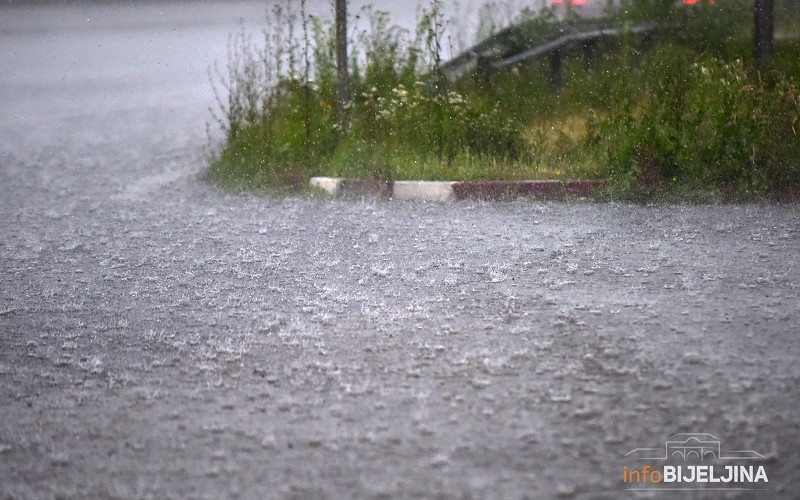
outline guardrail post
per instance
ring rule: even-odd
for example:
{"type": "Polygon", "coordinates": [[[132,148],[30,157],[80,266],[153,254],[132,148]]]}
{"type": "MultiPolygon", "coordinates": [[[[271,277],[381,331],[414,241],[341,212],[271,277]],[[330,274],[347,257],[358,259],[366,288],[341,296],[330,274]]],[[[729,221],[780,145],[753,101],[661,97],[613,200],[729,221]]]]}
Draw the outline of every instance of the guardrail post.
{"type": "Polygon", "coordinates": [[[583,46],[583,50],[584,60],[585,66],[588,71],[593,71],[596,65],[597,56],[598,48],[598,39],[591,39],[584,41],[583,46]]]}
{"type": "Polygon", "coordinates": [[[563,55],[560,49],[556,49],[551,52],[549,56],[550,77],[553,88],[558,94],[563,88],[563,55]]]}
{"type": "Polygon", "coordinates": [[[477,87],[484,90],[490,88],[490,81],[492,72],[491,59],[490,57],[483,54],[478,54],[476,60],[476,65],[475,82],[477,87]]]}

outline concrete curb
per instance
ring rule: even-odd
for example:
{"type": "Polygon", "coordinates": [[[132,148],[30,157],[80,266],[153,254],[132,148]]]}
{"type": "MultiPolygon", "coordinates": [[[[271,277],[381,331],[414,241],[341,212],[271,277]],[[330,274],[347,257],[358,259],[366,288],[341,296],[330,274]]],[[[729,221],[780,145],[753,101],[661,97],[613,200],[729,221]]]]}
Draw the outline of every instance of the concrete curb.
{"type": "Polygon", "coordinates": [[[432,181],[395,181],[393,188],[393,197],[402,200],[414,200],[437,201],[443,202],[455,200],[455,193],[453,187],[456,183],[454,182],[432,181]]]}
{"type": "Polygon", "coordinates": [[[327,177],[312,177],[309,181],[309,185],[312,187],[317,188],[327,193],[332,196],[338,196],[341,183],[341,179],[337,178],[327,177]]]}
{"type": "Polygon", "coordinates": [[[566,181],[552,180],[530,181],[488,181],[466,182],[431,181],[381,181],[324,177],[312,177],[309,182],[312,187],[316,187],[335,197],[373,196],[406,200],[436,201],[441,202],[460,200],[504,200],[525,197],[549,200],[563,200],[569,198],[587,198],[604,187],[605,180],[576,180],[566,181]]]}

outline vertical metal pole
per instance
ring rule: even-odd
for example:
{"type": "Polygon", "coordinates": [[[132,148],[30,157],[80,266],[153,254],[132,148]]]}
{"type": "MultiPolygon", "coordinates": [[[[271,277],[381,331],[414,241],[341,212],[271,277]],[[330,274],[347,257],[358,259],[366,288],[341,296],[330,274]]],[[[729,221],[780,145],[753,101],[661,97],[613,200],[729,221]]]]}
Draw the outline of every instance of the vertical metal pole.
{"type": "Polygon", "coordinates": [[[344,130],[347,126],[346,119],[346,105],[350,97],[348,64],[347,37],[347,0],[335,0],[335,19],[336,41],[337,77],[337,118],[339,126],[344,130]]]}
{"type": "Polygon", "coordinates": [[[560,93],[563,88],[563,56],[560,50],[557,49],[550,53],[549,60],[551,82],[554,89],[557,94],[560,93]]]}
{"type": "Polygon", "coordinates": [[[754,14],[755,20],[755,41],[756,59],[759,66],[764,68],[770,61],[773,54],[773,22],[774,18],[773,11],[773,0],[755,0],[755,10],[754,14]]]}
{"type": "Polygon", "coordinates": [[[598,42],[595,38],[595,40],[588,40],[583,43],[583,49],[584,61],[587,71],[594,71],[596,65],[598,48],[598,42]]]}
{"type": "Polygon", "coordinates": [[[491,58],[482,54],[478,54],[476,60],[476,86],[482,90],[487,90],[490,86],[492,68],[491,67],[491,58]]]}

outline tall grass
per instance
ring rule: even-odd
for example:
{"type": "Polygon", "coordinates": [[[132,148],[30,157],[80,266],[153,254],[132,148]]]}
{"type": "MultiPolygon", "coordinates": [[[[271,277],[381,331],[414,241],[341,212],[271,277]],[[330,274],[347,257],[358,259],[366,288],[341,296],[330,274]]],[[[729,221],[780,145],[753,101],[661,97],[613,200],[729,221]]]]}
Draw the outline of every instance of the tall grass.
{"type": "MultiPolygon", "coordinates": [[[[237,189],[298,184],[311,175],[331,175],[381,179],[498,179],[607,177],[616,196],[645,199],[672,195],[685,198],[700,191],[722,199],[782,194],[800,185],[799,99],[800,43],[791,40],[778,42],[774,67],[759,72],[753,64],[749,2],[736,0],[676,10],[671,0],[631,0],[610,15],[610,22],[624,28],[655,17],[667,28],[653,39],[624,34],[619,40],[602,40],[599,61],[589,69],[577,54],[566,57],[564,90],[556,94],[550,85],[546,60],[535,60],[492,77],[489,87],[477,86],[471,77],[450,84],[440,73],[444,21],[438,0],[420,13],[417,29],[412,33],[391,24],[386,14],[367,9],[357,13],[363,24],[350,31],[351,100],[347,105],[348,128],[342,131],[337,124],[334,30],[331,22],[305,15],[305,1],[284,0],[269,12],[266,28],[257,43],[243,31],[231,38],[227,65],[215,72],[218,93],[216,118],[226,137],[211,161],[210,179],[237,189]]],[[[544,31],[553,18],[547,9],[541,13],[523,12],[515,19],[532,33],[544,31]]]]}
{"type": "Polygon", "coordinates": [[[645,198],[673,192],[714,193],[723,199],[748,198],[769,194],[783,195],[800,185],[800,122],[800,88],[796,80],[776,70],[764,72],[748,71],[742,59],[727,63],[713,56],[689,54],[673,47],[654,50],[650,65],[656,69],[655,73],[639,79],[640,91],[636,93],[616,93],[607,116],[593,122],[587,140],[590,147],[596,147],[599,161],[609,166],[609,171],[622,195],[645,198]]]}
{"type": "Polygon", "coordinates": [[[623,44],[617,53],[620,70],[617,80],[607,87],[607,102],[593,115],[584,145],[594,151],[598,162],[606,166],[616,195],[637,199],[658,197],[715,199],[722,200],[794,196],[800,193],[800,57],[800,44],[796,41],[777,42],[774,65],[761,70],[754,64],[751,27],[752,6],[745,2],[730,1],[723,6],[705,5],[698,9],[677,11],[667,16],[669,22],[682,28],[661,37],[657,44],[647,47],[634,43],[623,44]]]}
{"type": "Polygon", "coordinates": [[[413,34],[391,24],[385,13],[366,9],[358,14],[368,25],[352,34],[350,41],[352,101],[347,104],[349,126],[346,133],[340,129],[335,116],[336,82],[333,27],[330,22],[304,15],[304,4],[286,0],[271,11],[259,46],[243,31],[231,38],[227,67],[214,72],[219,89],[215,117],[225,135],[225,142],[213,158],[209,176],[214,181],[248,187],[269,184],[282,184],[313,174],[344,175],[379,179],[412,178],[444,178],[481,175],[487,164],[523,162],[527,147],[521,135],[525,125],[501,114],[498,106],[478,95],[468,96],[448,89],[440,74],[443,22],[440,4],[436,0],[421,14],[417,31],[413,34]]]}

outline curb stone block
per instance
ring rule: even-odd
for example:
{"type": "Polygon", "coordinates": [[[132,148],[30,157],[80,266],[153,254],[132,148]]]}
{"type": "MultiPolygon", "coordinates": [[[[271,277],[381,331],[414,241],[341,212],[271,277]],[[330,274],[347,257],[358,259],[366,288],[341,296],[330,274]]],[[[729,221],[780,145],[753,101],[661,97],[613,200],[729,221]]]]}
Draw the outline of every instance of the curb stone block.
{"type": "Polygon", "coordinates": [[[393,190],[392,182],[369,180],[340,178],[328,177],[312,177],[309,181],[310,186],[318,188],[324,191],[331,196],[335,197],[346,196],[366,196],[391,197],[393,190]]]}
{"type": "Polygon", "coordinates": [[[521,197],[531,197],[552,200],[562,200],[568,197],[588,197],[595,191],[603,187],[605,181],[599,180],[586,180],[572,181],[547,180],[543,181],[489,181],[454,183],[453,188],[456,200],[498,200],[521,197]]]}
{"type": "Polygon", "coordinates": [[[444,181],[395,181],[393,188],[393,197],[400,200],[414,200],[437,201],[445,202],[455,199],[452,187],[455,183],[444,181]]]}
{"type": "Polygon", "coordinates": [[[389,181],[365,180],[359,179],[342,179],[339,188],[339,196],[371,196],[391,198],[393,190],[393,183],[389,181]]]}
{"type": "Polygon", "coordinates": [[[338,196],[342,179],[329,177],[312,177],[309,181],[310,186],[318,188],[324,191],[332,196],[338,196]]]}
{"type": "Polygon", "coordinates": [[[600,179],[595,179],[593,180],[575,180],[566,182],[565,187],[568,196],[580,197],[583,198],[588,197],[605,187],[605,181],[600,179]]]}

